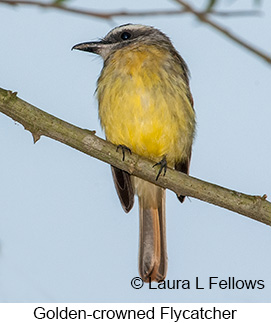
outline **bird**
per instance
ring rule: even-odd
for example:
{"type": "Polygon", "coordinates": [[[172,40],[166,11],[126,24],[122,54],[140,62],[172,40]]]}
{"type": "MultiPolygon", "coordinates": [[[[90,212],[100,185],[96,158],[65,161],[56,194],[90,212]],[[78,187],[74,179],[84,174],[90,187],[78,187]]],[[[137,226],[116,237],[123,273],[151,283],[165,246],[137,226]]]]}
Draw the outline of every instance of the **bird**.
{"type": "MultiPolygon", "coordinates": [[[[107,140],[123,150],[123,158],[128,151],[152,160],[159,168],[158,178],[163,169],[165,175],[166,167],[170,167],[188,175],[196,123],[194,105],[189,83],[190,74],[187,65],[182,57],[174,47],[169,37],[157,28],[145,25],[128,23],[114,28],[103,38],[98,41],[90,41],[77,44],[71,48],[96,54],[103,58],[103,67],[97,82],[96,92],[98,103],[99,119],[107,140]]],[[[166,278],[168,264],[166,234],[165,199],[165,189],[157,185],[131,175],[127,172],[115,167],[111,166],[114,183],[119,199],[124,210],[127,214],[133,207],[135,193],[138,197],[139,207],[139,274],[144,282],[162,281],[166,278]]],[[[185,196],[177,195],[180,202],[184,201],[185,196]]]]}

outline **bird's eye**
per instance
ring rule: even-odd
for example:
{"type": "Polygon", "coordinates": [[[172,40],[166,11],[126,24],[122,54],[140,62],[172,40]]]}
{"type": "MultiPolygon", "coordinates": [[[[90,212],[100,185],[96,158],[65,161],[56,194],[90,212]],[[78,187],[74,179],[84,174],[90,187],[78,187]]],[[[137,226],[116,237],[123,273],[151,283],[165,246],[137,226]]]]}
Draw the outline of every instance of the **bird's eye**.
{"type": "Polygon", "coordinates": [[[121,35],[121,39],[123,40],[126,40],[130,38],[131,37],[131,33],[125,31],[125,33],[124,31],[121,35]]]}

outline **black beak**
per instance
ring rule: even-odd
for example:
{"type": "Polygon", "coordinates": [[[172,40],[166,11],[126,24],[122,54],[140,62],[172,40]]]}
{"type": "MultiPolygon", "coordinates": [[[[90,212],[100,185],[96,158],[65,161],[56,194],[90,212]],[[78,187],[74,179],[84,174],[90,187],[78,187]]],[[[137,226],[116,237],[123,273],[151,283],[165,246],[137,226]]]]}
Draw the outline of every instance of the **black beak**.
{"type": "Polygon", "coordinates": [[[84,42],[86,43],[82,43],[74,45],[71,50],[78,50],[85,51],[98,54],[100,53],[101,45],[101,43],[99,42],[84,42]]]}

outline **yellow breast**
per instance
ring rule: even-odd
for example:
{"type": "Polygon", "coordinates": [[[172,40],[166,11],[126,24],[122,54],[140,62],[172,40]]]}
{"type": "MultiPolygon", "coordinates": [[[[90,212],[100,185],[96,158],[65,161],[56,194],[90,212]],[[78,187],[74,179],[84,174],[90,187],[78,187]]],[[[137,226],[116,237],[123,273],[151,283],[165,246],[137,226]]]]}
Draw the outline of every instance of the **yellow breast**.
{"type": "Polygon", "coordinates": [[[97,92],[99,104],[99,116],[107,138],[111,143],[125,145],[138,154],[158,161],[166,154],[168,163],[173,165],[175,161],[187,158],[192,143],[195,123],[194,111],[187,97],[188,89],[183,77],[183,71],[179,63],[165,50],[158,49],[154,46],[138,46],[133,48],[127,47],[118,50],[109,58],[104,67],[98,82],[97,92]]]}

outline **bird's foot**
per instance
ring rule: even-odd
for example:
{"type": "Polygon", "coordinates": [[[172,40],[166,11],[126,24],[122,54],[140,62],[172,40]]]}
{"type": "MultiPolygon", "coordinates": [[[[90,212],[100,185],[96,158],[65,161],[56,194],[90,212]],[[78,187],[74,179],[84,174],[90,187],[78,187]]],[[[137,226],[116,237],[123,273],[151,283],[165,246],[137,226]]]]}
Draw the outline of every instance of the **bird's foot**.
{"type": "Polygon", "coordinates": [[[163,170],[163,176],[165,176],[167,169],[167,165],[166,156],[164,156],[161,161],[153,165],[153,167],[158,166],[160,166],[160,168],[156,177],[156,181],[157,181],[163,170]]]}
{"type": "Polygon", "coordinates": [[[118,145],[116,150],[118,153],[119,149],[121,149],[123,157],[122,159],[124,162],[125,158],[125,153],[128,152],[131,154],[132,154],[131,149],[128,147],[124,145],[118,145]]]}

